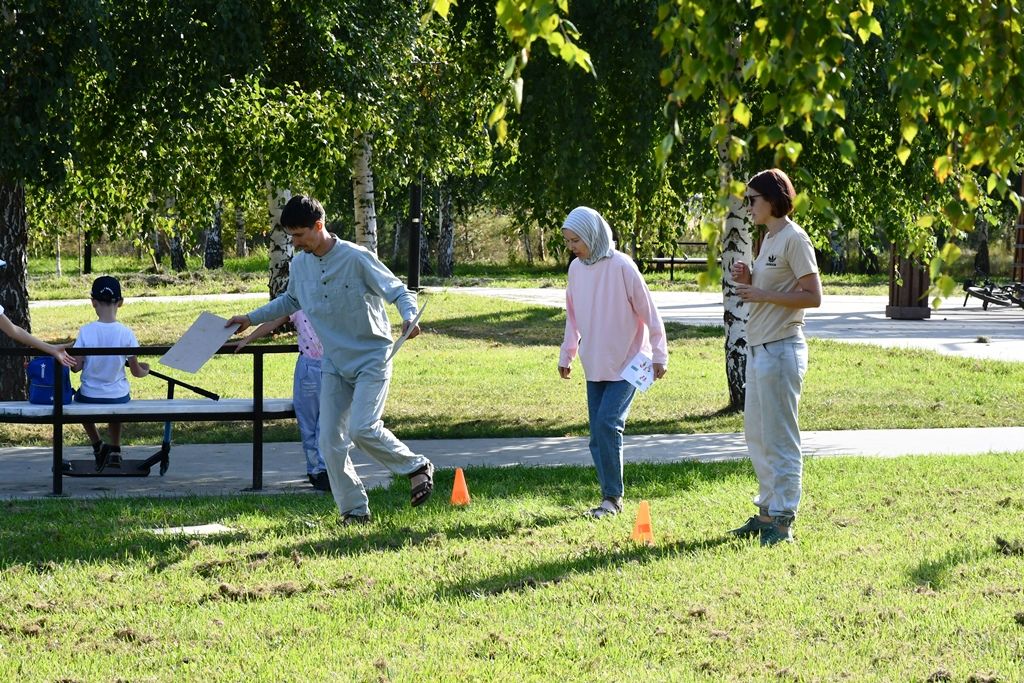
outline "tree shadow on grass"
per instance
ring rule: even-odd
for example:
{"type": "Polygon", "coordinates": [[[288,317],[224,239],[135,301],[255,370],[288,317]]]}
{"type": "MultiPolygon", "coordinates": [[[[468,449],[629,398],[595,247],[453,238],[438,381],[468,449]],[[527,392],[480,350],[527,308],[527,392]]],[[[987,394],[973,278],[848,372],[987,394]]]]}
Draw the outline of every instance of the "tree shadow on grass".
{"type": "MultiPolygon", "coordinates": [[[[509,309],[489,313],[431,320],[423,325],[429,332],[459,339],[468,339],[517,346],[559,346],[563,337],[565,328],[565,310],[556,307],[519,304],[520,308],[510,304],[509,309]]],[[[724,334],[721,326],[687,325],[676,323],[666,323],[666,337],[669,342],[688,339],[722,338],[724,334]]]]}
{"type": "MultiPolygon", "coordinates": [[[[38,573],[56,572],[66,562],[88,563],[145,561],[153,573],[188,561],[195,546],[239,546],[251,543],[253,538],[301,537],[307,530],[320,536],[327,524],[332,539],[278,545],[267,542],[273,556],[309,551],[331,554],[348,554],[379,551],[452,540],[515,539],[530,530],[550,527],[576,519],[600,498],[593,467],[515,467],[507,468],[474,467],[465,469],[477,508],[490,507],[488,515],[473,516],[472,509],[450,508],[446,500],[454,476],[452,471],[437,472],[435,498],[422,510],[409,510],[408,482],[401,478],[387,488],[370,490],[370,503],[379,521],[355,533],[334,527],[338,514],[331,497],[302,495],[163,498],[116,498],[87,500],[9,501],[0,510],[0,571],[20,565],[38,573]],[[156,535],[150,529],[218,523],[228,524],[251,515],[266,520],[258,529],[198,537],[180,534],[156,535]],[[530,512],[530,505],[550,507],[547,512],[530,512]],[[495,515],[494,508],[507,507],[508,514],[495,515]],[[562,508],[552,513],[551,504],[562,508]]],[[[656,500],[705,486],[705,482],[745,475],[753,477],[748,464],[740,462],[627,464],[625,474],[628,500],[656,500]]]]}
{"type": "MultiPolygon", "coordinates": [[[[371,491],[371,509],[382,512],[375,523],[367,527],[355,527],[352,534],[339,530],[339,536],[325,541],[313,541],[283,548],[277,552],[288,556],[292,551],[342,555],[366,552],[394,551],[409,546],[438,544],[453,540],[488,540],[507,539],[511,541],[531,529],[539,529],[581,520],[584,511],[598,502],[600,497],[593,467],[533,467],[515,466],[510,468],[473,467],[464,469],[475,506],[492,506],[496,501],[507,505],[511,513],[496,520],[492,513],[486,521],[475,521],[469,509],[437,507],[447,506],[447,502],[432,501],[425,510],[430,516],[421,523],[406,523],[402,519],[420,514],[415,511],[405,513],[394,523],[386,519],[387,510],[399,510],[408,505],[407,484],[396,482],[387,489],[371,491]],[[538,514],[529,511],[530,507],[516,501],[538,499],[561,508],[561,512],[538,514]]],[[[748,464],[733,462],[720,463],[630,464],[624,469],[629,500],[658,500],[702,487],[706,482],[745,474],[752,475],[748,464]]],[[[443,497],[451,488],[453,472],[444,470],[435,477],[435,496],[443,497]]]]}
{"type": "Polygon", "coordinates": [[[282,517],[281,527],[293,524],[298,514],[322,515],[334,502],[317,496],[296,495],[267,497],[259,496],[157,498],[120,498],[73,500],[15,501],[6,502],[0,520],[0,571],[22,564],[33,571],[47,572],[66,562],[99,563],[112,560],[127,561],[148,559],[157,570],[170,565],[188,556],[195,544],[229,546],[251,538],[254,533],[245,529],[219,534],[196,536],[178,533],[161,535],[152,533],[152,529],[185,526],[196,526],[256,514],[273,516],[278,510],[282,517]]]}
{"type": "Polygon", "coordinates": [[[943,589],[949,580],[951,572],[958,566],[978,561],[984,556],[993,554],[993,549],[984,550],[977,548],[968,548],[964,547],[947,551],[941,558],[930,560],[923,560],[910,570],[910,578],[915,584],[937,590],[943,589]]]}
{"type": "Polygon", "coordinates": [[[577,575],[625,565],[631,563],[644,563],[667,557],[712,550],[724,544],[736,544],[736,538],[718,537],[687,541],[683,540],[656,546],[635,545],[598,551],[569,559],[558,559],[508,571],[478,580],[458,582],[439,587],[435,594],[437,600],[456,600],[466,597],[477,597],[522,591],[553,585],[577,575]]]}

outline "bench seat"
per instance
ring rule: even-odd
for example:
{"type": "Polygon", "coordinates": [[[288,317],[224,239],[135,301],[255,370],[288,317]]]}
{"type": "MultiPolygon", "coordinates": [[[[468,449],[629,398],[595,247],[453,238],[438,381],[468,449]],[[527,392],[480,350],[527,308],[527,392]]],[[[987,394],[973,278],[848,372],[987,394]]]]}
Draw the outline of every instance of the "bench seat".
{"type": "MultiPolygon", "coordinates": [[[[255,408],[253,399],[221,399],[217,401],[205,399],[188,400],[176,399],[144,400],[140,399],[121,404],[97,404],[72,402],[63,406],[63,412],[66,418],[93,418],[97,421],[105,421],[116,416],[137,421],[139,417],[145,417],[153,421],[163,421],[168,418],[188,419],[184,416],[215,416],[237,414],[241,417],[253,415],[255,408]]],[[[48,418],[53,416],[53,406],[34,404],[23,401],[0,401],[0,417],[48,418]]],[[[292,399],[264,399],[262,409],[264,416],[271,417],[280,414],[292,415],[293,405],[292,399]]]]}

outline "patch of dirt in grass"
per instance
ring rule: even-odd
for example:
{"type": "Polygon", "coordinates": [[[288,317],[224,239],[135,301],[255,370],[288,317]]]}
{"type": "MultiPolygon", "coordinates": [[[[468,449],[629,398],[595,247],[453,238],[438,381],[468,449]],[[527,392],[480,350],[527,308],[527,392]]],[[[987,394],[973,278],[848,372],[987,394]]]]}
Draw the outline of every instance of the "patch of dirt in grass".
{"type": "Polygon", "coordinates": [[[965,680],[969,683],[999,683],[1000,680],[998,675],[990,673],[973,673],[965,680]]]}
{"type": "Polygon", "coordinates": [[[542,588],[558,584],[566,577],[558,577],[547,580],[541,580],[531,576],[527,576],[519,580],[512,581],[485,591],[489,595],[497,595],[509,592],[519,592],[528,589],[533,589],[542,588]]]}
{"type": "Polygon", "coordinates": [[[143,644],[153,642],[156,638],[150,635],[141,634],[130,628],[123,628],[116,631],[115,630],[114,637],[122,641],[130,643],[138,643],[143,644]]]}
{"type": "Polygon", "coordinates": [[[1024,626],[1024,612],[1017,612],[1014,616],[1015,622],[1019,625],[1024,626]]]}
{"type": "Polygon", "coordinates": [[[199,575],[205,578],[209,578],[215,574],[220,569],[232,564],[232,560],[210,560],[196,565],[195,572],[199,575]]]}
{"type": "Polygon", "coordinates": [[[21,626],[19,630],[22,635],[27,636],[34,637],[42,635],[43,629],[45,625],[46,621],[45,617],[42,617],[34,621],[26,623],[21,626]]]}
{"type": "Polygon", "coordinates": [[[1024,543],[1020,540],[1007,540],[997,536],[995,539],[995,543],[999,552],[1005,555],[1024,555],[1024,543]]]}
{"type": "Polygon", "coordinates": [[[954,680],[952,674],[948,671],[944,669],[939,669],[934,672],[926,679],[927,683],[943,683],[954,680]]]}
{"type": "Polygon", "coordinates": [[[218,587],[217,593],[207,596],[207,600],[223,600],[243,602],[259,601],[279,597],[291,597],[312,590],[314,586],[308,585],[303,587],[292,581],[286,581],[281,583],[262,585],[251,587],[237,587],[228,583],[221,583],[218,587]]]}

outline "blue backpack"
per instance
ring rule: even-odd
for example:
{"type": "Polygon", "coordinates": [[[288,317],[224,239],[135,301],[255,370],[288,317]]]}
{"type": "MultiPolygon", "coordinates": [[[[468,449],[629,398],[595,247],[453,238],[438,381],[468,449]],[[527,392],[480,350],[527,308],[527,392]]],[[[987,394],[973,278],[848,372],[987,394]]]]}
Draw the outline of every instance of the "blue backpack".
{"type": "Polygon", "coordinates": [[[69,368],[61,365],[57,366],[54,358],[46,356],[34,358],[28,365],[27,372],[29,387],[29,402],[34,404],[53,405],[56,373],[55,366],[59,368],[63,381],[63,404],[71,403],[74,392],[71,385],[69,368]]]}

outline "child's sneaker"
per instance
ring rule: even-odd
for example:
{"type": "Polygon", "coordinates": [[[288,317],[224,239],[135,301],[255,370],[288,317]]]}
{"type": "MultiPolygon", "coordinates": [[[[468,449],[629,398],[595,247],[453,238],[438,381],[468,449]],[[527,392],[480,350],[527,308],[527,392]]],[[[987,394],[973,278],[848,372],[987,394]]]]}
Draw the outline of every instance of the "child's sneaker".
{"type": "Polygon", "coordinates": [[[96,460],[96,471],[98,472],[109,466],[120,468],[122,463],[120,448],[111,446],[104,443],[99,450],[96,460]]]}
{"type": "Polygon", "coordinates": [[[103,452],[106,446],[102,440],[92,444],[92,448],[97,471],[102,470],[104,456],[103,452]]]}

